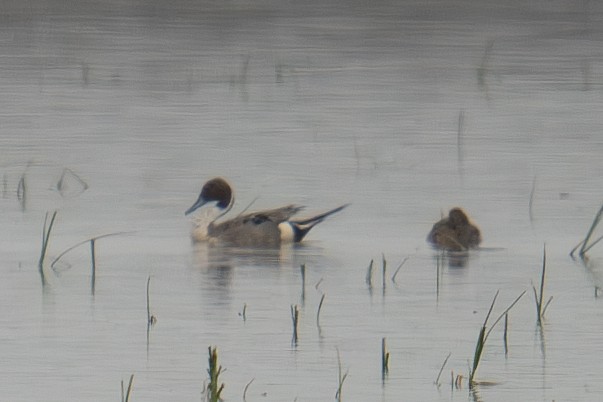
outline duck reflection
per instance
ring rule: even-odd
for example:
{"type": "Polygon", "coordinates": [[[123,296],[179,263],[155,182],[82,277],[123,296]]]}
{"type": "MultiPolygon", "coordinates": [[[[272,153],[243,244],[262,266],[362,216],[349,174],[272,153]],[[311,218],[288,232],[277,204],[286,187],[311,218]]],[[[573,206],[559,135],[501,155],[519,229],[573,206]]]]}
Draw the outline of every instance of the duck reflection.
{"type": "Polygon", "coordinates": [[[193,267],[207,275],[207,279],[215,286],[225,289],[229,288],[233,280],[234,274],[237,269],[248,268],[260,268],[265,272],[279,272],[283,268],[298,268],[303,264],[312,264],[321,265],[324,252],[322,248],[311,244],[283,246],[279,248],[245,248],[196,242],[193,246],[193,267]]]}
{"type": "Polygon", "coordinates": [[[210,270],[231,268],[242,266],[267,267],[278,267],[287,263],[290,259],[291,250],[286,247],[275,249],[268,248],[262,249],[243,248],[231,246],[219,245],[215,245],[204,243],[195,243],[193,246],[194,265],[198,268],[210,269],[210,270]]]}
{"type": "Polygon", "coordinates": [[[466,267],[469,261],[470,254],[466,251],[460,252],[443,250],[433,256],[438,264],[447,266],[450,268],[462,268],[466,267]]]}
{"type": "Polygon", "coordinates": [[[257,249],[217,246],[204,243],[198,243],[193,246],[192,273],[197,283],[198,294],[201,299],[201,304],[209,308],[208,314],[213,315],[231,314],[235,308],[239,311],[242,307],[242,303],[253,303],[254,297],[264,298],[271,288],[271,284],[287,281],[294,289],[296,284],[302,284],[300,265],[306,264],[316,267],[322,267],[326,266],[324,251],[319,247],[308,245],[300,246],[282,247],[278,249],[257,249]],[[233,305],[234,301],[242,297],[245,299],[238,305],[233,305]]]}

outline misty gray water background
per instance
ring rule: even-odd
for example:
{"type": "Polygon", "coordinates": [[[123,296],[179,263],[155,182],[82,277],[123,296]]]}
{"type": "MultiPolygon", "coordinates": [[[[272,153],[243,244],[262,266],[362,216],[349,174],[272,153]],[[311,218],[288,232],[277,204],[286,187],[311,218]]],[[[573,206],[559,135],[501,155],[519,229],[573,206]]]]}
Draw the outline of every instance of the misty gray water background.
{"type": "Polygon", "coordinates": [[[603,244],[593,248],[587,265],[570,260],[569,251],[583,238],[603,200],[603,4],[591,1],[215,1],[35,1],[3,1],[0,11],[0,173],[2,180],[0,247],[0,396],[10,401],[120,400],[120,383],[134,374],[131,401],[200,400],[207,373],[207,347],[218,347],[225,401],[243,400],[252,401],[334,401],[338,385],[338,354],[345,377],[342,401],[509,401],[597,401],[603,393],[603,297],[603,244]],[[252,203],[251,210],[295,203],[306,205],[307,215],[350,202],[351,206],[312,230],[304,246],[272,252],[222,251],[191,243],[185,210],[194,202],[204,181],[217,175],[227,177],[237,191],[234,215],[252,203]],[[459,260],[432,250],[424,241],[433,223],[453,206],[463,206],[482,230],[484,247],[459,260]],[[498,289],[494,318],[525,289],[527,293],[509,313],[508,352],[505,356],[502,323],[491,332],[476,378],[484,383],[471,393],[464,378],[461,389],[451,386],[451,373],[467,376],[479,330],[498,289]],[[532,286],[539,284],[544,243],[548,251],[545,297],[553,296],[542,327],[537,325],[532,286]],[[38,269],[45,213],[58,210],[42,275],[38,269]],[[89,244],[82,244],[51,265],[60,252],[91,237],[119,233],[96,241],[96,276],[92,290],[89,244]],[[292,345],[291,305],[300,308],[299,340],[292,345]],[[381,340],[385,337],[390,357],[388,376],[381,376],[381,340]],[[147,335],[146,283],[150,275],[150,308],[157,321],[147,335]],[[365,283],[369,261],[375,260],[372,288],[365,283]],[[443,361],[451,353],[437,387],[434,383],[443,361]],[[381,276],[383,255],[387,262],[385,290],[381,276]],[[302,294],[301,264],[306,264],[305,290],[302,294]]]}

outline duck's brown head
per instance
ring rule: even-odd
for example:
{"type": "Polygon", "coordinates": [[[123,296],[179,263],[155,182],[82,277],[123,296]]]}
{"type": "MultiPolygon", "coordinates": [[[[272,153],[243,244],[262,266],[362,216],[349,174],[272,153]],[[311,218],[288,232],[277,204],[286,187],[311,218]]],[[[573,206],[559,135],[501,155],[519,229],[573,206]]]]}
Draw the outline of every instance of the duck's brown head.
{"type": "Polygon", "coordinates": [[[210,180],[205,183],[196,202],[185,212],[186,216],[204,205],[211,202],[216,202],[216,206],[221,209],[226,209],[231,203],[233,195],[232,190],[230,186],[225,179],[218,177],[210,180]]]}

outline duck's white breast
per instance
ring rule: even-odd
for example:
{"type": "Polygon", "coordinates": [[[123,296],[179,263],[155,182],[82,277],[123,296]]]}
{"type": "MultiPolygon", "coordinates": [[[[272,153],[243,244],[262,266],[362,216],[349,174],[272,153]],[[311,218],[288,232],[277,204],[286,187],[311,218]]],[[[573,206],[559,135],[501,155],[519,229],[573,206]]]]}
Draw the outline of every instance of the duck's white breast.
{"type": "Polygon", "coordinates": [[[281,243],[290,243],[294,242],[294,240],[295,236],[294,231],[290,223],[286,221],[285,222],[281,222],[278,226],[279,232],[280,230],[280,235],[281,243]]]}

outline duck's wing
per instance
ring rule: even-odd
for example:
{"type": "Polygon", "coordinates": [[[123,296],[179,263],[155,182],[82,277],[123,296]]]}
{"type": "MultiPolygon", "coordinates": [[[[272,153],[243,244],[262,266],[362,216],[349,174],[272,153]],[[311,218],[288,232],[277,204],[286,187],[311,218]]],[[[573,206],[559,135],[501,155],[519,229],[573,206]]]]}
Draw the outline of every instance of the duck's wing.
{"type": "Polygon", "coordinates": [[[451,224],[449,218],[444,218],[434,224],[433,227],[427,237],[427,242],[433,246],[440,249],[452,251],[463,251],[467,249],[466,245],[462,241],[459,237],[459,233],[451,224]]]}
{"type": "Polygon", "coordinates": [[[267,222],[271,222],[277,225],[290,219],[294,215],[303,209],[303,207],[291,204],[283,207],[269,210],[258,211],[241,216],[236,219],[242,219],[244,223],[249,224],[253,224],[258,225],[267,222]]]}

